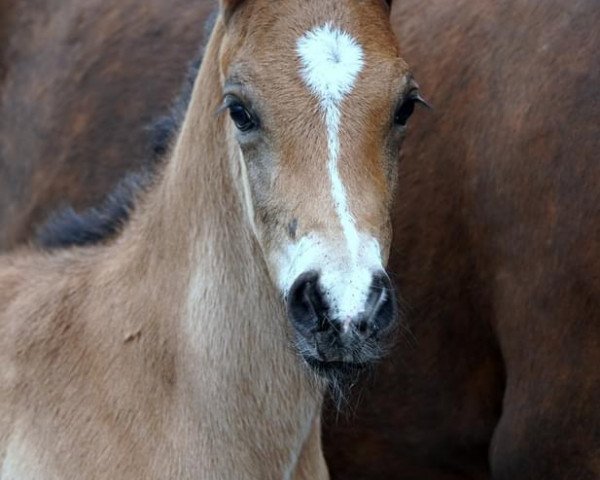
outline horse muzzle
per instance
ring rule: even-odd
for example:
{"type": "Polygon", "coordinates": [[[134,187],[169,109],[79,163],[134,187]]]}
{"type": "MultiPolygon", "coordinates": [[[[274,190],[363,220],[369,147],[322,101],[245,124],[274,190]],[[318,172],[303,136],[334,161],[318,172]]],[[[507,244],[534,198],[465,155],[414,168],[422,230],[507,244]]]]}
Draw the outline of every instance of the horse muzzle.
{"type": "MultiPolygon", "coordinates": [[[[389,340],[391,327],[396,317],[396,305],[394,292],[388,277],[383,271],[373,274],[369,289],[363,294],[364,304],[351,315],[336,308],[330,292],[323,288],[320,274],[315,271],[309,271],[299,276],[292,285],[287,298],[287,309],[296,333],[296,344],[305,361],[319,373],[327,374],[332,370],[356,370],[372,363],[381,357],[389,340]]],[[[352,282],[351,277],[344,281],[352,282]]]]}

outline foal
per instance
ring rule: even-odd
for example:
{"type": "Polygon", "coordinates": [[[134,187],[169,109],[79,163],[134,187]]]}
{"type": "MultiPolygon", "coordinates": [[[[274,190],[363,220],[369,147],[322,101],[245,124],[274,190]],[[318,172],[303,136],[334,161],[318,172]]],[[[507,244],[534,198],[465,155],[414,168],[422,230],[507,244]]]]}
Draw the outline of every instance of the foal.
{"type": "Polygon", "coordinates": [[[387,5],[379,0],[280,0],[223,1],[186,116],[168,162],[138,203],[129,223],[111,244],[49,253],[25,251],[0,259],[0,479],[160,479],[327,478],[320,442],[319,416],[324,382],[376,359],[393,319],[393,293],[384,270],[390,242],[389,212],[399,150],[418,92],[398,51],[387,19],[387,5]],[[288,345],[293,338],[300,356],[288,345]]]}

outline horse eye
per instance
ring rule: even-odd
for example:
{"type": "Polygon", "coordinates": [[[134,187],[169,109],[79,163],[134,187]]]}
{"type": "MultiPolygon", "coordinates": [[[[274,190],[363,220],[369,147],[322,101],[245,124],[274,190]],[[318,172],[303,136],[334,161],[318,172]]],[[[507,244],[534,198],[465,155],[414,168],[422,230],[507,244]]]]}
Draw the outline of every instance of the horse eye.
{"type": "Polygon", "coordinates": [[[228,106],[230,116],[232,120],[240,131],[246,132],[256,127],[256,124],[252,116],[246,108],[242,104],[238,103],[233,103],[228,106]]]}
{"type": "Polygon", "coordinates": [[[416,99],[412,97],[407,97],[396,111],[394,119],[394,123],[399,126],[406,126],[408,120],[414,111],[416,99]]]}

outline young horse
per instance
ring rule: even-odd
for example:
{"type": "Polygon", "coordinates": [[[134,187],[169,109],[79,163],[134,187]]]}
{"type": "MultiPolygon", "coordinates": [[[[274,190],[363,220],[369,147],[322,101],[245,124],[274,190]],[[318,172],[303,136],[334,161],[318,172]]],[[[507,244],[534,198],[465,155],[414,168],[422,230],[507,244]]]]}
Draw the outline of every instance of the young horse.
{"type": "Polygon", "coordinates": [[[331,380],[377,358],[393,319],[393,293],[384,270],[390,243],[390,203],[396,176],[396,162],[407,119],[420,96],[404,62],[399,58],[384,2],[223,0],[183,125],[168,162],[139,202],[125,230],[111,244],[50,254],[22,251],[0,260],[0,357],[2,377],[0,395],[0,479],[86,478],[326,478],[328,473],[321,452],[319,422],[324,377],[331,380]],[[287,346],[291,332],[302,358],[287,346]],[[306,363],[322,376],[310,375],[306,363]],[[292,328],[284,321],[286,306],[292,328]]]}

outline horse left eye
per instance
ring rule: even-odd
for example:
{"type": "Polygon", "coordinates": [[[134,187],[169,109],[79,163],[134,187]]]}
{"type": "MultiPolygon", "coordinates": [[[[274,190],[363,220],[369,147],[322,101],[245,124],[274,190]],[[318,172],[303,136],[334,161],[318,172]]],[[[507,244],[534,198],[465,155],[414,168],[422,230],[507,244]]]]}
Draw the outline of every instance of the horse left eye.
{"type": "Polygon", "coordinates": [[[416,99],[412,97],[407,97],[396,111],[394,119],[394,123],[399,126],[406,126],[408,120],[414,111],[416,99]]]}
{"type": "Polygon", "coordinates": [[[421,94],[418,89],[415,88],[408,93],[403,102],[397,109],[394,116],[394,124],[398,126],[405,127],[409,118],[413,114],[416,104],[420,104],[429,109],[433,109],[428,102],[421,94]]]}
{"type": "Polygon", "coordinates": [[[235,103],[228,106],[231,119],[235,124],[238,129],[243,132],[246,132],[252,129],[256,126],[255,122],[252,116],[244,106],[238,103],[235,103]]]}

